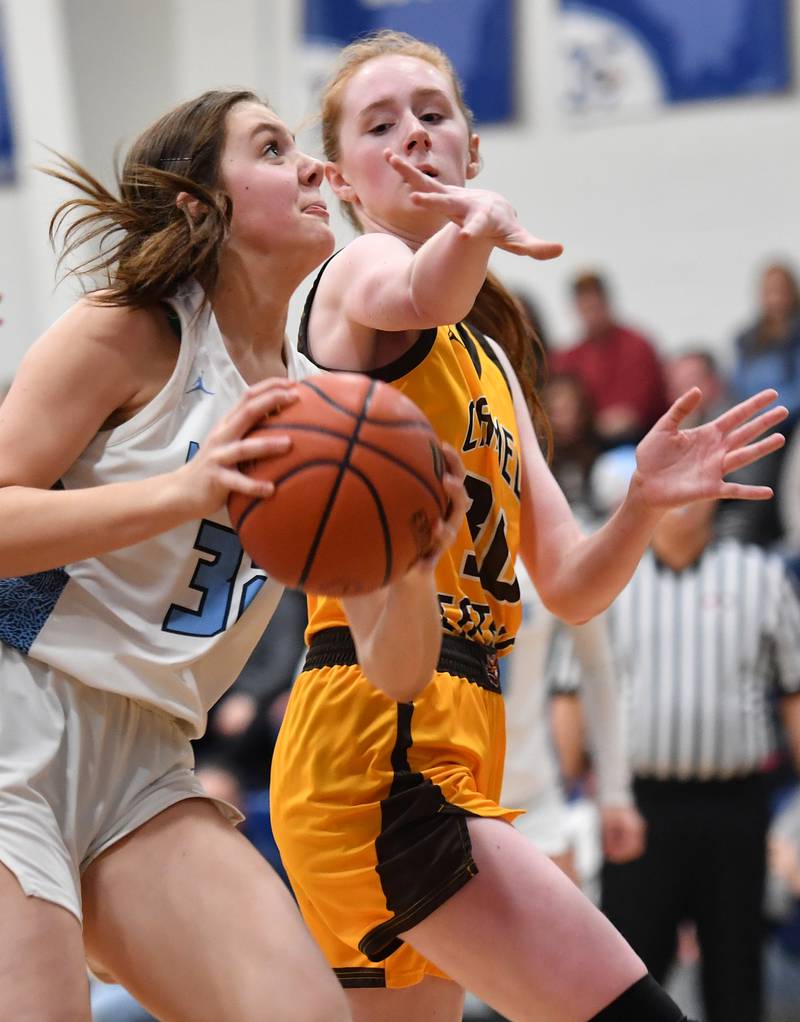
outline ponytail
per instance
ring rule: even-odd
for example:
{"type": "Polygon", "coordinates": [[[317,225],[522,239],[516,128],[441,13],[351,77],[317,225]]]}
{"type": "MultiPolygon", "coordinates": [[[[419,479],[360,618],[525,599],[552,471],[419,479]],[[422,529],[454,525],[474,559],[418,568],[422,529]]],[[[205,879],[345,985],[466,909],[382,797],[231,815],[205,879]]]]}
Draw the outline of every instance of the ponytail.
{"type": "Polygon", "coordinates": [[[544,409],[536,391],[539,373],[537,367],[545,364],[544,347],[520,304],[492,273],[488,273],[467,320],[483,333],[495,340],[506,353],[519,380],[536,433],[549,461],[552,455],[553,444],[550,426],[544,409]]]}

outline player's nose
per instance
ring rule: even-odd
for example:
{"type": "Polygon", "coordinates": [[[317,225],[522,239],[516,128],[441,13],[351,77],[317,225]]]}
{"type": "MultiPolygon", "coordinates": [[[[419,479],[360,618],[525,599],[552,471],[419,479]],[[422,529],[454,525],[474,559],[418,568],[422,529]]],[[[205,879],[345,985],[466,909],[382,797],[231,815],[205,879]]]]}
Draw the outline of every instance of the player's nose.
{"type": "Polygon", "coordinates": [[[431,147],[431,139],[429,134],[423,123],[417,117],[412,117],[410,121],[405,139],[404,147],[406,154],[410,154],[414,149],[422,149],[427,152],[431,147]]]}
{"type": "Polygon", "coordinates": [[[324,164],[316,158],[304,153],[300,153],[298,165],[298,173],[300,180],[304,185],[309,186],[317,187],[321,184],[324,177],[324,164]]]}

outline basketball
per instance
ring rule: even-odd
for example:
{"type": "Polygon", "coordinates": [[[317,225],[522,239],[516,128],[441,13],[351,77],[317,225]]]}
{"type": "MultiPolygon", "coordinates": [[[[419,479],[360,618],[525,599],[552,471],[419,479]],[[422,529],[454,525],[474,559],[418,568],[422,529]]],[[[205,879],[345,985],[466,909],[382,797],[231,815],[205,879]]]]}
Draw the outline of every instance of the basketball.
{"type": "Polygon", "coordinates": [[[446,511],[447,499],[442,483],[444,463],[440,445],[427,418],[412,401],[386,383],[355,373],[317,374],[298,383],[300,399],[265,420],[255,431],[276,431],[290,435],[294,443],[288,453],[240,466],[247,474],[275,483],[274,495],[264,499],[233,492],[228,501],[230,516],[244,549],[266,574],[284,584],[311,593],[338,596],[370,592],[399,577],[430,550],[432,529],[446,511]]]}

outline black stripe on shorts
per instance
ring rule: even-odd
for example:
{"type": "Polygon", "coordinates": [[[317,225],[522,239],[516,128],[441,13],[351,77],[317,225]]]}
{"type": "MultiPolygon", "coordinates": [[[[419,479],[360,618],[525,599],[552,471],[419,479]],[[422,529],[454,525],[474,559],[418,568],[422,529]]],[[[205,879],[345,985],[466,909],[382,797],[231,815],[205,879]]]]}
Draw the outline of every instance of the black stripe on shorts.
{"type": "Polygon", "coordinates": [[[333,969],[343,988],[386,988],[385,970],[381,968],[357,967],[344,967],[333,969]]]}
{"type": "Polygon", "coordinates": [[[412,744],[413,703],[397,703],[397,735],[391,758],[394,775],[389,794],[381,803],[381,830],[375,842],[377,857],[376,870],[392,917],[365,934],[359,942],[359,949],[370,961],[380,962],[400,948],[403,942],[399,935],[419,923],[478,872],[471,854],[471,844],[464,811],[448,803],[440,788],[420,773],[411,771],[408,760],[408,750],[412,744]]]}

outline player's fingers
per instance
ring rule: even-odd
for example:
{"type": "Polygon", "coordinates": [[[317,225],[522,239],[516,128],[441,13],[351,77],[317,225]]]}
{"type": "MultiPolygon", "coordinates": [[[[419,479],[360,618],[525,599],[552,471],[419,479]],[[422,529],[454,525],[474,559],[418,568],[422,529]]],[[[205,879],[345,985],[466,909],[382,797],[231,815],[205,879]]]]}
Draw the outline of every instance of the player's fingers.
{"type": "Polygon", "coordinates": [[[390,165],[414,190],[422,192],[445,192],[446,187],[435,179],[425,174],[404,158],[386,149],[384,153],[384,157],[390,165]]]}
{"type": "Polygon", "coordinates": [[[767,500],[773,498],[773,491],[771,487],[767,486],[754,486],[729,482],[723,482],[717,495],[724,499],[767,500]]]}
{"type": "Polygon", "coordinates": [[[275,492],[275,484],[268,480],[259,480],[236,470],[223,468],[219,471],[218,480],[229,492],[238,492],[248,496],[258,497],[264,499],[271,497],[275,492]]]}
{"type": "Polygon", "coordinates": [[[440,448],[443,456],[446,472],[457,479],[462,484],[465,477],[465,470],[460,457],[455,449],[449,443],[442,443],[440,448]]]}
{"type": "Polygon", "coordinates": [[[782,405],[771,408],[729,433],[727,437],[727,443],[730,449],[738,448],[748,444],[757,437],[776,426],[787,417],[789,413],[787,408],[782,405]]]}
{"type": "Polygon", "coordinates": [[[297,401],[299,396],[297,390],[286,387],[256,385],[258,389],[251,389],[223,421],[221,430],[222,438],[226,440],[242,436],[261,420],[279,411],[284,407],[297,401]]]}
{"type": "Polygon", "coordinates": [[[762,440],[729,452],[723,460],[723,474],[726,475],[752,463],[785,445],[785,436],[776,433],[762,440]]]}
{"type": "Polygon", "coordinates": [[[460,223],[468,213],[470,207],[468,202],[461,196],[444,193],[437,193],[414,191],[410,197],[413,204],[422,208],[437,212],[449,218],[455,222],[460,223]]]}
{"type": "Polygon", "coordinates": [[[715,425],[727,433],[739,426],[773,402],[778,396],[778,392],[772,388],[764,390],[737,404],[714,420],[715,425]]]}
{"type": "Polygon", "coordinates": [[[702,397],[702,391],[697,387],[693,387],[678,398],[667,411],[658,421],[657,425],[663,424],[671,427],[678,428],[683,421],[698,405],[702,397]]]}
{"type": "Polygon", "coordinates": [[[478,209],[467,214],[463,221],[462,228],[460,233],[462,238],[473,238],[497,236],[497,232],[490,213],[484,209],[478,209]]]}
{"type": "Polygon", "coordinates": [[[292,447],[292,440],[290,436],[284,433],[276,433],[267,435],[262,432],[255,436],[251,435],[234,444],[229,445],[225,450],[225,463],[230,464],[256,460],[266,459],[284,454],[292,447]]]}
{"type": "Polygon", "coordinates": [[[563,253],[563,244],[551,242],[540,239],[523,231],[520,235],[515,234],[511,236],[500,247],[514,254],[525,255],[541,261],[557,258],[563,253]]]}

